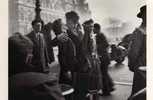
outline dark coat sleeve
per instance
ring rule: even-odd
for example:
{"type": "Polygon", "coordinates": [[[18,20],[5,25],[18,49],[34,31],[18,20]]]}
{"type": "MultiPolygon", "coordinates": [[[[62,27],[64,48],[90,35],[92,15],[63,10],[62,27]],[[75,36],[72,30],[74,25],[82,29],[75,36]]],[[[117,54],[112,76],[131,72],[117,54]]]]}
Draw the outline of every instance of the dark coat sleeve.
{"type": "Polygon", "coordinates": [[[50,42],[54,48],[54,46],[58,46],[59,42],[60,43],[57,38],[56,36],[55,38],[50,41],[50,42]]]}
{"type": "Polygon", "coordinates": [[[138,67],[142,65],[143,64],[141,64],[143,60],[141,62],[141,59],[145,59],[143,58],[145,57],[140,55],[145,55],[145,45],[142,45],[145,40],[144,39],[143,40],[144,36],[139,30],[136,30],[133,34],[131,46],[128,54],[129,63],[128,61],[129,68],[132,72],[133,71],[138,68],[138,67]]]}
{"type": "Polygon", "coordinates": [[[109,45],[106,38],[103,34],[98,34],[100,35],[97,35],[96,39],[97,37],[97,44],[98,48],[97,51],[98,49],[98,54],[102,56],[103,55],[107,53],[107,49],[109,45]]]}
{"type": "Polygon", "coordinates": [[[63,70],[74,70],[74,67],[77,62],[76,57],[76,50],[75,46],[70,38],[68,41],[60,44],[59,45],[63,47],[61,47],[60,48],[59,61],[61,66],[63,70]],[[60,49],[62,48],[62,50],[60,49]]]}

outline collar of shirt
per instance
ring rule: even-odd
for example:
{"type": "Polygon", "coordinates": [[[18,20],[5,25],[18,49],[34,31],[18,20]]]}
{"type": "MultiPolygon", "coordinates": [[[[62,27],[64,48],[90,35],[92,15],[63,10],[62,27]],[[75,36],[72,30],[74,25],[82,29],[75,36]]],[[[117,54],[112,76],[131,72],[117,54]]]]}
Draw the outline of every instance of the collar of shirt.
{"type": "Polygon", "coordinates": [[[35,35],[37,39],[39,39],[40,33],[36,33],[35,35]]]}

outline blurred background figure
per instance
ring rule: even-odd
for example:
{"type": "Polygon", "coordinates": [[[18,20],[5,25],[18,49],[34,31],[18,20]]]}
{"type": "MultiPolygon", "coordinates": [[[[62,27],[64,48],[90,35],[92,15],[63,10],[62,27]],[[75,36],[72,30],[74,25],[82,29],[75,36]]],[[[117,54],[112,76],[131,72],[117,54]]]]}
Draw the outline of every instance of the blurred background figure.
{"type": "Polygon", "coordinates": [[[88,86],[86,91],[87,91],[89,98],[92,97],[94,97],[91,99],[97,100],[99,98],[98,93],[102,88],[103,87],[102,80],[102,76],[100,66],[100,62],[99,57],[97,51],[97,46],[98,44],[96,42],[96,36],[93,32],[94,26],[94,21],[91,19],[88,20],[83,23],[84,33],[85,31],[82,43],[83,45],[84,54],[88,63],[88,66],[87,64],[85,68],[86,78],[86,84],[83,84],[88,86]]]}
{"type": "Polygon", "coordinates": [[[114,85],[111,78],[108,73],[108,65],[110,64],[110,60],[108,52],[107,53],[109,45],[106,38],[102,32],[101,34],[101,29],[100,24],[96,23],[95,22],[94,27],[93,31],[95,35],[96,34],[97,49],[98,55],[100,59],[101,64],[100,66],[102,75],[103,89],[102,87],[103,93],[102,95],[106,96],[111,94],[109,93],[111,92],[115,89],[113,87],[114,85]]]}

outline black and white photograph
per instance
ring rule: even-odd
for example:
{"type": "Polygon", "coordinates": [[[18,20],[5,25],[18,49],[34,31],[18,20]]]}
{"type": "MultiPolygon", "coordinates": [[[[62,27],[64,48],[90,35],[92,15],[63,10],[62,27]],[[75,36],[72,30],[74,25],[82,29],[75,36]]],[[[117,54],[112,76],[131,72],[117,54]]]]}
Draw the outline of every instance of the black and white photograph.
{"type": "Polygon", "coordinates": [[[147,6],[146,0],[8,0],[8,74],[8,100],[147,100],[146,96],[148,92],[146,88],[147,71],[148,67],[146,63],[147,56],[146,52],[147,44],[147,6]]]}

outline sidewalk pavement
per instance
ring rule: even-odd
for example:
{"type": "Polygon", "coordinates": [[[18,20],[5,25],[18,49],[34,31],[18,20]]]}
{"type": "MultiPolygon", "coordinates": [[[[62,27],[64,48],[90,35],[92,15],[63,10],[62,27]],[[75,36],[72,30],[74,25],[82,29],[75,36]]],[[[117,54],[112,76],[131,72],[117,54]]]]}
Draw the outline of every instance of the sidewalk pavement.
{"type": "Polygon", "coordinates": [[[124,59],[126,60],[122,63],[124,64],[116,64],[113,60],[111,63],[109,67],[109,73],[113,80],[115,84],[115,92],[114,90],[111,94],[113,95],[109,96],[101,97],[101,99],[99,100],[128,100],[126,99],[130,96],[132,88],[133,74],[130,70],[129,72],[129,69],[127,65],[127,59],[124,59]]]}
{"type": "Polygon", "coordinates": [[[127,100],[127,99],[130,95],[132,86],[126,85],[115,85],[116,90],[111,93],[111,96],[103,96],[99,99],[102,100],[127,100]]]}
{"type": "MultiPolygon", "coordinates": [[[[115,89],[111,94],[113,95],[109,96],[104,96],[100,97],[100,100],[127,100],[127,99],[130,95],[132,87],[132,85],[133,73],[129,71],[127,66],[126,64],[116,65],[114,63],[110,65],[109,72],[111,76],[114,81],[115,85],[115,89]]],[[[51,75],[56,75],[58,77],[60,69],[59,66],[58,62],[55,62],[50,65],[51,67],[51,75]]]]}

